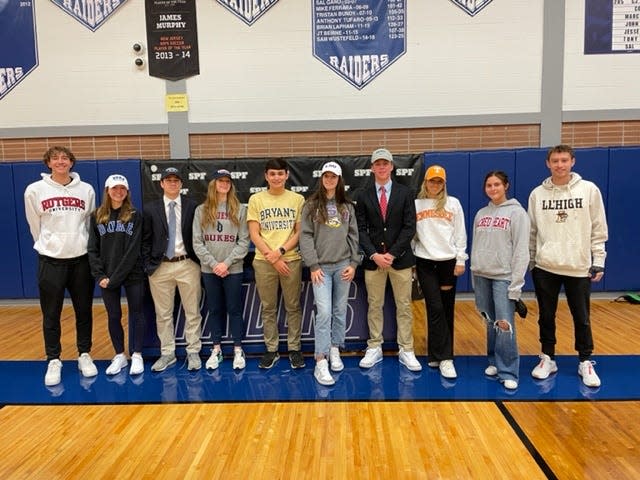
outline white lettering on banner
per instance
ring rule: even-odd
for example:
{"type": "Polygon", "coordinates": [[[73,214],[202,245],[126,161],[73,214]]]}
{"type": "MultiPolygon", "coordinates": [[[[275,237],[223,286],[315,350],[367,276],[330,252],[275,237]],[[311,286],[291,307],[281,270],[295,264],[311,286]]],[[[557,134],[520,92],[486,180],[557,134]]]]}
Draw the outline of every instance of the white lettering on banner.
{"type": "Polygon", "coordinates": [[[303,193],[308,191],[309,187],[307,186],[292,186],[291,189],[294,192],[303,193]]]}
{"type": "Polygon", "coordinates": [[[231,172],[231,178],[234,179],[246,179],[248,176],[249,171],[239,171],[237,172],[231,172]]]}
{"type": "Polygon", "coordinates": [[[354,172],[354,176],[357,177],[370,176],[371,172],[371,170],[369,169],[355,169],[354,172]]]}
{"type": "Polygon", "coordinates": [[[249,192],[252,193],[256,193],[262,191],[267,190],[267,189],[266,185],[265,187],[250,187],[249,192]]]}
{"type": "Polygon", "coordinates": [[[358,85],[363,84],[378,73],[389,64],[389,54],[373,54],[371,55],[352,55],[340,57],[334,56],[329,57],[330,65],[345,75],[358,85]]]}
{"type": "Polygon", "coordinates": [[[66,10],[92,27],[94,27],[99,24],[117,8],[121,2],[120,0],[64,0],[62,6],[66,10]]]}
{"type": "Polygon", "coordinates": [[[268,9],[275,0],[217,0],[221,3],[242,16],[249,21],[250,21],[261,14],[267,9],[268,9]]]}
{"type": "Polygon", "coordinates": [[[189,180],[205,180],[206,178],[206,172],[190,172],[188,176],[189,180]]]}
{"type": "Polygon", "coordinates": [[[412,168],[397,168],[396,171],[396,175],[399,176],[412,176],[414,171],[414,169],[412,168]]]}
{"type": "Polygon", "coordinates": [[[11,88],[23,75],[23,68],[18,66],[19,67],[0,67],[0,94],[3,94],[11,88]]]}

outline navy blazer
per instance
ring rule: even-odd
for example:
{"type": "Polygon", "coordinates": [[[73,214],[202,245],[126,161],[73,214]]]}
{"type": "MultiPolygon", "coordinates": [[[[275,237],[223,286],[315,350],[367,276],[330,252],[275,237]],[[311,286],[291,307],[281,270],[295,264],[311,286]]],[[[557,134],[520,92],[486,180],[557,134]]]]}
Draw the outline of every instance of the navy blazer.
{"type": "MultiPolygon", "coordinates": [[[[142,254],[144,269],[148,275],[152,275],[158,267],[164,258],[168,243],[168,225],[163,197],[146,205],[144,209],[144,215],[142,245],[142,254]]],[[[187,254],[190,259],[199,264],[199,260],[193,249],[193,230],[192,226],[197,203],[189,197],[181,195],[181,225],[182,235],[187,254]]]]}
{"type": "Polygon", "coordinates": [[[411,267],[416,263],[411,247],[411,242],[416,232],[416,215],[413,191],[408,187],[397,182],[393,181],[390,195],[388,199],[386,220],[383,220],[378,201],[375,182],[362,190],[357,198],[356,211],[360,242],[364,255],[363,267],[368,270],[375,270],[378,266],[369,258],[375,253],[390,253],[396,258],[391,266],[395,269],[402,269],[411,267]]]}

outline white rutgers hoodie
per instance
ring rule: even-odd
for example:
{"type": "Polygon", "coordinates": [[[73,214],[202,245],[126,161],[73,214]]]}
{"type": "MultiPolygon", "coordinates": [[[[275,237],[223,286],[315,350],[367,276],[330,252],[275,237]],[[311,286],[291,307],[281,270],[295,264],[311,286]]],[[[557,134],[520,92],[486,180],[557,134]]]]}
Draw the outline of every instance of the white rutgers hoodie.
{"type": "Polygon", "coordinates": [[[52,180],[50,174],[42,173],[42,180],[30,184],[26,189],[24,195],[26,217],[34,242],[34,248],[39,254],[60,259],[79,257],[87,253],[89,220],[91,214],[95,208],[95,192],[91,185],[80,180],[80,176],[74,172],[70,172],[71,182],[66,185],[62,185],[52,180]]]}
{"type": "Polygon", "coordinates": [[[576,277],[588,277],[591,265],[604,268],[606,255],[605,244],[608,238],[608,231],[603,201],[599,188],[593,183],[583,179],[576,173],[572,171],[569,183],[565,185],[554,185],[549,177],[533,190],[529,197],[528,212],[531,221],[530,250],[531,261],[538,267],[555,274],[576,277]]]}

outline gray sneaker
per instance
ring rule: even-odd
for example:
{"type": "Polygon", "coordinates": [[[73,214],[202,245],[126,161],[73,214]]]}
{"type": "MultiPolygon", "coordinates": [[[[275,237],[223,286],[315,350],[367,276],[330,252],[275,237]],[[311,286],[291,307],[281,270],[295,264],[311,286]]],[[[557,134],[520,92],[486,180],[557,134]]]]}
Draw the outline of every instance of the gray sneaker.
{"type": "Polygon", "coordinates": [[[176,363],[176,359],[175,354],[166,354],[168,355],[163,355],[152,365],[151,370],[155,372],[160,372],[166,370],[170,366],[176,363]]]}
{"type": "Polygon", "coordinates": [[[198,353],[188,353],[187,358],[188,366],[188,370],[191,371],[197,370],[201,369],[202,364],[201,359],[198,353]]]}

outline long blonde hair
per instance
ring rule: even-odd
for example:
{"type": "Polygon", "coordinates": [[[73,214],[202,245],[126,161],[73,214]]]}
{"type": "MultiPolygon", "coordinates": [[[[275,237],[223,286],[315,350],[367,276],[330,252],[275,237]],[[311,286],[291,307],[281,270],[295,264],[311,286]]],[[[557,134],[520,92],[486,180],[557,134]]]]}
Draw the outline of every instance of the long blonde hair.
{"type": "MultiPolygon", "coordinates": [[[[442,190],[438,194],[435,198],[435,211],[443,211],[447,201],[447,193],[446,182],[444,182],[442,190]]],[[[426,174],[418,194],[418,199],[424,199],[429,198],[427,188],[427,181],[426,174]]]]}
{"type": "MultiPolygon", "coordinates": [[[[103,224],[108,222],[113,209],[111,199],[108,193],[108,187],[105,187],[103,199],[101,204],[95,211],[96,224],[103,224]]],[[[118,216],[118,220],[124,223],[129,221],[135,211],[130,198],[130,192],[127,190],[127,195],[124,199],[118,216]]]]}
{"type": "MultiPolygon", "coordinates": [[[[209,182],[206,199],[203,203],[203,210],[201,220],[201,227],[204,231],[209,224],[213,228],[215,228],[217,220],[217,211],[219,206],[216,188],[216,183],[219,179],[214,179],[209,182]]],[[[233,181],[231,181],[231,187],[227,195],[226,205],[228,217],[234,225],[239,226],[240,203],[238,199],[233,181]]]]}

